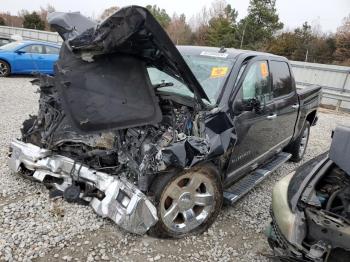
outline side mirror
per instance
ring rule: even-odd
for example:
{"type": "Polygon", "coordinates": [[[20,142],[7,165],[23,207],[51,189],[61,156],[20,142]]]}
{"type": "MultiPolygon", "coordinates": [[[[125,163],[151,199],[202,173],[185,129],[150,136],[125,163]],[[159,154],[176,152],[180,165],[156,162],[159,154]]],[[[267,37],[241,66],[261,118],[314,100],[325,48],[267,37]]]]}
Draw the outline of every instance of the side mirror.
{"type": "Polygon", "coordinates": [[[255,98],[251,98],[251,99],[244,100],[240,100],[235,102],[235,111],[243,112],[244,111],[251,111],[256,110],[254,111],[259,112],[261,109],[261,104],[259,100],[255,98]]]}
{"type": "Polygon", "coordinates": [[[24,50],[18,50],[14,52],[18,53],[17,54],[21,55],[27,52],[23,51],[24,50]]]}

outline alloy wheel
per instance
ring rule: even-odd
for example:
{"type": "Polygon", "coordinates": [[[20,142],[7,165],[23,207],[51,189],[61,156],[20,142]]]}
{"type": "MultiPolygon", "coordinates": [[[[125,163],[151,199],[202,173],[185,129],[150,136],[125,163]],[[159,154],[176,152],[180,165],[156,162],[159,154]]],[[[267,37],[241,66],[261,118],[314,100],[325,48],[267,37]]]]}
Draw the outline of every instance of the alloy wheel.
{"type": "Polygon", "coordinates": [[[214,207],[214,187],[211,180],[205,175],[199,172],[195,172],[191,173],[185,174],[172,181],[168,186],[163,193],[160,201],[161,207],[160,213],[164,224],[169,229],[174,232],[183,233],[188,232],[200,226],[213,211],[214,207]]]}
{"type": "Polygon", "coordinates": [[[0,76],[5,76],[9,73],[9,69],[7,64],[1,61],[0,62],[0,76]]]}

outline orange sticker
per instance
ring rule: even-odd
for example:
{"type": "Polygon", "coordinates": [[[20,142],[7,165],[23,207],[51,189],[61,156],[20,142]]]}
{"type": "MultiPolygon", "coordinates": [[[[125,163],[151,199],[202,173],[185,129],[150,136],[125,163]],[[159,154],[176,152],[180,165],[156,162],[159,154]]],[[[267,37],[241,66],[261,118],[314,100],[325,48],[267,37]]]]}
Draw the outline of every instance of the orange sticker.
{"type": "Polygon", "coordinates": [[[268,72],[268,68],[266,63],[262,63],[260,64],[261,74],[263,78],[267,78],[269,73],[268,72]]]}
{"type": "Polygon", "coordinates": [[[212,78],[223,77],[227,74],[228,70],[228,67],[213,67],[211,71],[211,73],[210,77],[212,78]]]}

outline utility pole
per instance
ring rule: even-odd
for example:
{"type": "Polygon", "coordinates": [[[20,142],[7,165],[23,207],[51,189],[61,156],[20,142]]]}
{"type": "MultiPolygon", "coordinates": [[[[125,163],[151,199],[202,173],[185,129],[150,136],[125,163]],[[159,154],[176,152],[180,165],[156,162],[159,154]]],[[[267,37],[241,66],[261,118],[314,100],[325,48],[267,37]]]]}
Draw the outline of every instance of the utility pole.
{"type": "Polygon", "coordinates": [[[248,18],[245,22],[243,31],[241,39],[240,48],[241,49],[242,49],[244,38],[245,33],[247,24],[248,22],[248,18]]]}
{"type": "Polygon", "coordinates": [[[307,49],[305,57],[305,62],[307,62],[308,58],[308,49],[307,49]]]}

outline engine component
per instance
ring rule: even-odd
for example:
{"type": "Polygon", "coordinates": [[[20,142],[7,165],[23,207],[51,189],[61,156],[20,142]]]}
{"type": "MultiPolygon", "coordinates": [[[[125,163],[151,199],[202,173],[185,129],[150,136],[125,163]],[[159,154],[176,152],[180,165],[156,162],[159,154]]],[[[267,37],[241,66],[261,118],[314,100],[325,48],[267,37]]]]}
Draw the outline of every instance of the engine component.
{"type": "Polygon", "coordinates": [[[64,197],[66,201],[71,203],[73,202],[77,202],[79,199],[81,191],[80,187],[76,185],[71,185],[65,189],[63,193],[63,197],[64,197]]]}
{"type": "Polygon", "coordinates": [[[32,82],[40,86],[39,112],[37,116],[32,116],[24,122],[22,130],[22,140],[52,151],[56,153],[76,160],[92,168],[113,175],[123,173],[144,192],[147,191],[156,173],[164,170],[170,166],[189,167],[201,160],[209,153],[209,145],[203,137],[204,129],[204,114],[195,112],[193,108],[179,104],[168,97],[161,98],[159,102],[163,117],[161,122],[157,125],[149,125],[118,130],[101,133],[86,134],[76,131],[72,124],[70,119],[66,117],[61,105],[60,99],[52,78],[43,76],[39,79],[32,82]]]}

